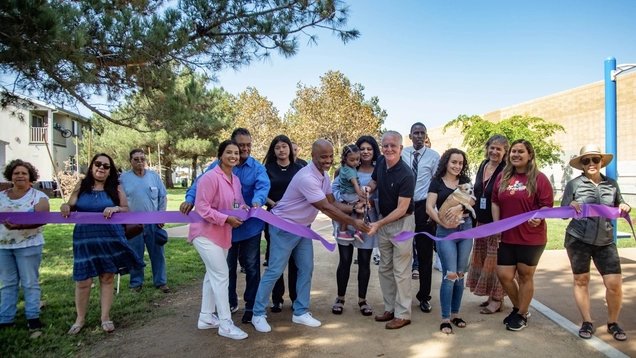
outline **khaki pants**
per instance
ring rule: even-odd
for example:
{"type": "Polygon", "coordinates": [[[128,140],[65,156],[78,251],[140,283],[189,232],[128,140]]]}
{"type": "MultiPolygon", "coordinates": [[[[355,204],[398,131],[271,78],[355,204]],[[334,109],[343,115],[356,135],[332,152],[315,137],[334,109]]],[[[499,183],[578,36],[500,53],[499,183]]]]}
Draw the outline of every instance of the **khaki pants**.
{"type": "Polygon", "coordinates": [[[415,229],[415,219],[414,215],[410,215],[381,227],[378,231],[378,248],[380,252],[379,279],[385,306],[385,311],[394,312],[395,318],[407,319],[411,319],[411,305],[412,301],[411,290],[411,269],[413,250],[413,238],[400,242],[394,242],[393,238],[403,231],[408,231],[413,232],[415,229]]]}

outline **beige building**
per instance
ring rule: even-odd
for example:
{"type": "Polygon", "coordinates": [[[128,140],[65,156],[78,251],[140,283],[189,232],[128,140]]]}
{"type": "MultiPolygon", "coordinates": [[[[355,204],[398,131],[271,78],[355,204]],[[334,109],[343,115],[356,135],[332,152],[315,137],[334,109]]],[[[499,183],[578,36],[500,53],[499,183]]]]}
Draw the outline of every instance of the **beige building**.
{"type": "MultiPolygon", "coordinates": [[[[7,163],[15,159],[21,159],[34,165],[38,170],[40,176],[39,181],[42,189],[51,195],[54,185],[54,173],[65,169],[65,161],[69,162],[74,170],[79,170],[77,162],[78,150],[76,146],[77,140],[82,138],[82,127],[89,124],[89,119],[59,107],[30,98],[25,98],[25,102],[14,105],[10,105],[0,110],[0,124],[3,128],[0,132],[0,174],[4,169],[7,163]]],[[[3,177],[0,182],[7,181],[3,177]]]]}
{"type": "MultiPolygon", "coordinates": [[[[605,148],[605,110],[604,81],[599,81],[594,83],[516,105],[500,109],[481,115],[485,120],[496,122],[517,115],[527,115],[539,117],[549,122],[558,123],[564,126],[566,133],[561,133],[553,139],[561,144],[565,153],[562,161],[567,162],[571,156],[577,154],[582,146],[588,143],[595,143],[605,148]]],[[[617,140],[618,150],[617,155],[620,188],[630,203],[636,204],[636,151],[632,146],[636,136],[636,71],[617,76],[617,140]]],[[[452,128],[443,133],[443,126],[428,129],[432,144],[432,148],[440,152],[452,147],[462,148],[463,137],[457,128],[452,128]]],[[[560,184],[563,173],[561,165],[541,169],[547,176],[554,175],[555,188],[561,190],[560,184]]]]}

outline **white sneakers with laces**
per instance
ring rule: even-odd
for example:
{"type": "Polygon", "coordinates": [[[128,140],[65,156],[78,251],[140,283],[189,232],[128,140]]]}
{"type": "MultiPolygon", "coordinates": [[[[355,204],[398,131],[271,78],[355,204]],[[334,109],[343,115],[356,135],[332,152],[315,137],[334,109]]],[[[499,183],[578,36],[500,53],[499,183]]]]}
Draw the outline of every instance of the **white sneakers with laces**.
{"type": "Polygon", "coordinates": [[[321,326],[321,322],[317,320],[313,317],[311,313],[308,312],[304,314],[299,316],[293,315],[292,322],[295,323],[305,325],[311,327],[317,327],[321,326]]]}
{"type": "Polygon", "coordinates": [[[205,330],[205,329],[209,329],[218,328],[220,320],[219,319],[215,314],[211,313],[200,313],[198,323],[198,329],[205,330]]]}
{"type": "Polygon", "coordinates": [[[266,333],[271,331],[271,326],[268,324],[266,315],[258,316],[254,315],[252,318],[251,322],[255,329],[259,332],[266,333]]]}
{"type": "Polygon", "coordinates": [[[218,330],[218,334],[221,336],[233,339],[238,340],[244,339],[248,337],[248,334],[243,331],[239,328],[235,326],[231,320],[227,319],[221,321],[218,330]]]}

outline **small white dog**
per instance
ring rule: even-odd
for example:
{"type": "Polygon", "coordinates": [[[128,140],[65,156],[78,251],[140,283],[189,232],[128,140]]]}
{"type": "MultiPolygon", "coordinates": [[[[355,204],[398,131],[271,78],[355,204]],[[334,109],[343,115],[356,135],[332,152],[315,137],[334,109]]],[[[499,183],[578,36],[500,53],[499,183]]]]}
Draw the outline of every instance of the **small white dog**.
{"type": "MultiPolygon", "coordinates": [[[[462,203],[468,211],[469,210],[473,218],[476,218],[476,214],[470,203],[471,199],[474,201],[475,200],[473,186],[469,183],[464,184],[460,184],[452,194],[446,199],[442,205],[438,210],[439,218],[445,226],[447,223],[445,220],[445,214],[450,207],[456,206],[462,203]]],[[[458,216],[460,224],[464,222],[462,215],[458,216]]]]}

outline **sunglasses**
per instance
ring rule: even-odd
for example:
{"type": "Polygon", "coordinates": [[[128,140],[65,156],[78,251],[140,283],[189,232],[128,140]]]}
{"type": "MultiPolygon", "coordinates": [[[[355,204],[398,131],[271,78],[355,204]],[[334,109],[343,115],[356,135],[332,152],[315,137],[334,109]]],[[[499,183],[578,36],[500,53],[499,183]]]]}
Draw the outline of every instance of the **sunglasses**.
{"type": "Polygon", "coordinates": [[[110,164],[106,163],[98,162],[100,161],[96,161],[95,160],[94,165],[96,168],[102,168],[102,166],[104,170],[109,170],[111,168],[110,164]]]}
{"type": "Polygon", "coordinates": [[[584,158],[580,159],[580,163],[583,165],[589,165],[591,160],[594,164],[599,164],[601,160],[601,157],[593,157],[591,158],[587,157],[589,158],[584,158]]]}

